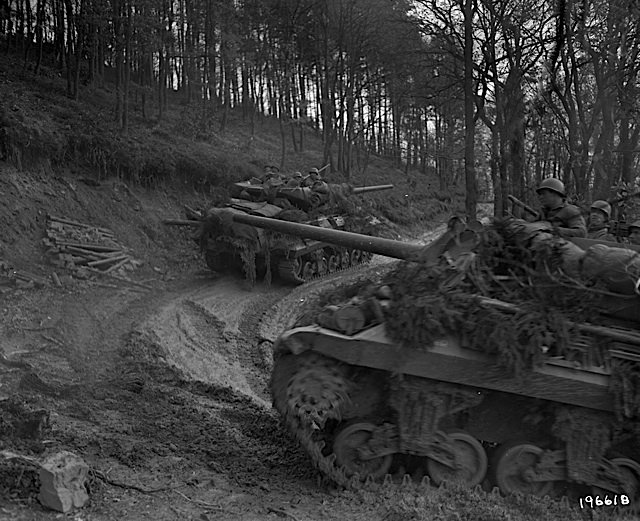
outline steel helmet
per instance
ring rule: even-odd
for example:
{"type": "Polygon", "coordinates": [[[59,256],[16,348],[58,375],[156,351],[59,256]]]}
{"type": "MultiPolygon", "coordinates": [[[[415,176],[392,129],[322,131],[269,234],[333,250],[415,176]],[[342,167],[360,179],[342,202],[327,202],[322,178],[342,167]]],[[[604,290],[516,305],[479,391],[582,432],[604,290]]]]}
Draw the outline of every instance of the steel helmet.
{"type": "Polygon", "coordinates": [[[319,174],[319,170],[317,168],[313,168],[311,169],[310,169],[309,173],[312,174],[319,174]]]}
{"type": "Polygon", "coordinates": [[[296,171],[293,176],[295,178],[301,178],[303,177],[301,172],[297,171],[296,171]]]}
{"type": "Polygon", "coordinates": [[[563,182],[556,178],[547,178],[542,181],[537,190],[537,193],[545,189],[557,193],[563,197],[566,197],[565,187],[563,182]]]}
{"type": "Polygon", "coordinates": [[[609,219],[611,215],[611,206],[606,201],[602,200],[598,200],[593,202],[590,208],[592,210],[596,209],[602,212],[606,215],[607,219],[609,219]]]}
{"type": "Polygon", "coordinates": [[[629,225],[629,229],[634,228],[640,229],[640,220],[637,220],[629,225]]]}

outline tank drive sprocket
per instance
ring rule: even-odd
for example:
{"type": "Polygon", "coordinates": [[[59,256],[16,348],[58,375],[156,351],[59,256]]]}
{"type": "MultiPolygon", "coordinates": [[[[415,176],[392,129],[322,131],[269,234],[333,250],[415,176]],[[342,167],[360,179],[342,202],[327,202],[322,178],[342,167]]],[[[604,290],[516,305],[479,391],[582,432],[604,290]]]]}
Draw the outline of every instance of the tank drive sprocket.
{"type": "Polygon", "coordinates": [[[274,406],[278,411],[283,419],[288,431],[293,434],[310,457],[314,466],[330,480],[341,486],[348,487],[355,482],[344,470],[335,464],[336,454],[325,455],[324,450],[327,440],[324,439],[322,429],[328,420],[340,421],[342,415],[341,410],[348,404],[349,398],[348,393],[349,385],[344,364],[313,353],[307,353],[302,355],[282,354],[276,358],[271,380],[271,388],[274,406]]]}

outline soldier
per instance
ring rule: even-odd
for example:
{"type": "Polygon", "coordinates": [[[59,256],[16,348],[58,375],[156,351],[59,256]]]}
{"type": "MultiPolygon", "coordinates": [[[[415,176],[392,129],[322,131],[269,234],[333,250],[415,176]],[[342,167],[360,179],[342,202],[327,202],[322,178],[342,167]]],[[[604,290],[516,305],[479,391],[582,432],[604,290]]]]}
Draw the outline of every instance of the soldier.
{"type": "Polygon", "coordinates": [[[302,186],[307,187],[312,187],[314,183],[320,180],[320,176],[319,172],[317,168],[312,168],[309,172],[309,176],[305,177],[303,181],[302,186]]]}
{"type": "Polygon", "coordinates": [[[293,175],[288,181],[286,186],[289,187],[295,188],[301,186],[303,179],[301,172],[297,171],[293,174],[293,175]]]}
{"type": "Polygon", "coordinates": [[[318,174],[318,177],[316,181],[312,184],[311,189],[316,192],[323,194],[328,194],[329,192],[329,187],[327,183],[323,181],[321,177],[318,174]]]}
{"type": "Polygon", "coordinates": [[[615,242],[615,238],[608,231],[608,223],[611,212],[611,206],[606,201],[598,200],[593,202],[590,208],[589,226],[588,229],[587,238],[592,239],[596,239],[615,242]]]}
{"type": "Polygon", "coordinates": [[[579,208],[566,202],[566,194],[564,185],[559,179],[553,178],[546,178],[540,185],[537,190],[542,208],[542,220],[548,221],[557,231],[560,236],[565,238],[572,237],[586,237],[587,233],[586,224],[579,208]]]}
{"type": "Polygon", "coordinates": [[[629,239],[630,243],[636,245],[640,245],[640,220],[638,220],[629,225],[629,233],[630,231],[629,239]]]}

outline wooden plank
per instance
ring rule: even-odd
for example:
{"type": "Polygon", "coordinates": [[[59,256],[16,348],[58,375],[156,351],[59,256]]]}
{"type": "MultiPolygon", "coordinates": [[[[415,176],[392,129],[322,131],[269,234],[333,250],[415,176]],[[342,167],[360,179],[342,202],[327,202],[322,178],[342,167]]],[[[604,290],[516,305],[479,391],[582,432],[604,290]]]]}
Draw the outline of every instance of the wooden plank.
{"type": "Polygon", "coordinates": [[[126,259],[126,260],[130,259],[128,255],[124,255],[119,257],[115,257],[89,262],[88,265],[92,267],[103,266],[118,262],[126,259]]]}
{"type": "Polygon", "coordinates": [[[81,228],[90,229],[95,229],[103,233],[110,234],[112,235],[114,233],[108,229],[71,220],[50,215],[47,216],[49,220],[81,228]]]}
{"type": "Polygon", "coordinates": [[[127,255],[127,257],[116,264],[108,268],[105,272],[108,273],[115,271],[126,264],[126,263],[130,261],[131,260],[127,255]]]}
{"type": "Polygon", "coordinates": [[[118,246],[108,246],[96,244],[84,243],[73,242],[67,241],[59,241],[56,245],[65,246],[69,246],[76,247],[99,252],[113,252],[122,251],[122,248],[118,246]]]}
{"type": "Polygon", "coordinates": [[[95,258],[90,260],[106,259],[114,256],[114,254],[118,254],[125,253],[121,251],[110,253],[102,253],[77,247],[71,246],[64,246],[65,250],[71,252],[81,254],[95,258]]]}

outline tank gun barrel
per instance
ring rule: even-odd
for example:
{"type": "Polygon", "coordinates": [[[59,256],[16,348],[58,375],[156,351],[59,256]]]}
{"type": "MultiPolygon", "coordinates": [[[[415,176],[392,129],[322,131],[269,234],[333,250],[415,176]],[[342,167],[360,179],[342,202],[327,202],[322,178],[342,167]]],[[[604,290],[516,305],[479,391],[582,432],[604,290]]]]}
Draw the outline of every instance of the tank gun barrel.
{"type": "Polygon", "coordinates": [[[261,217],[253,215],[239,214],[234,213],[230,216],[235,222],[282,233],[328,243],[348,248],[358,249],[398,259],[411,260],[422,250],[422,246],[398,241],[320,227],[261,217]]]}
{"type": "Polygon", "coordinates": [[[389,190],[395,187],[393,184],[386,184],[384,185],[375,185],[371,186],[353,187],[353,194],[358,194],[379,191],[389,190]]]}

